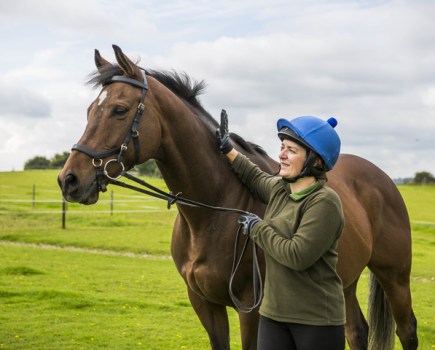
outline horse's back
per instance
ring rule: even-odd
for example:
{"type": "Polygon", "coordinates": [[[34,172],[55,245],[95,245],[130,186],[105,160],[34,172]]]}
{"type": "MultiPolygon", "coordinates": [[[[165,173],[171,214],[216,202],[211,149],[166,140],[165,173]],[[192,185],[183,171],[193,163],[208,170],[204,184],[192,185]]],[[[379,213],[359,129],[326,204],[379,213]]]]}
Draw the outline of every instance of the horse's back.
{"type": "Polygon", "coordinates": [[[353,195],[357,196],[359,201],[368,209],[375,211],[373,215],[380,214],[394,217],[400,218],[400,224],[410,224],[406,207],[402,197],[397,187],[388,175],[375,165],[367,160],[354,155],[344,154],[340,156],[334,169],[330,172],[328,176],[330,180],[328,184],[338,192],[345,190],[350,191],[353,195]]]}
{"type": "Polygon", "coordinates": [[[342,154],[332,172],[328,173],[328,185],[335,190],[341,199],[345,216],[345,228],[339,244],[339,254],[338,269],[345,287],[355,281],[359,274],[367,265],[376,264],[387,255],[393,256],[397,254],[410,255],[411,250],[409,220],[406,207],[399,191],[393,181],[380,169],[372,163],[358,156],[342,154]],[[392,240],[397,243],[392,245],[392,240]]]}

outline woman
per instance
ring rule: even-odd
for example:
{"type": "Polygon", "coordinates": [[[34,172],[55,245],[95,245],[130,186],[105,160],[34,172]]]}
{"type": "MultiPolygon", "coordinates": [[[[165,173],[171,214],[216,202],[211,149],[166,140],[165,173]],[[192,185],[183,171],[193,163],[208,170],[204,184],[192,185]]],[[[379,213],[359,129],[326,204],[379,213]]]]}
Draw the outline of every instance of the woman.
{"type": "Polygon", "coordinates": [[[279,177],[272,176],[262,171],[231,145],[229,136],[227,115],[223,109],[221,117],[221,125],[217,132],[217,140],[222,153],[226,155],[237,175],[257,198],[268,205],[263,220],[254,215],[242,215],[239,220],[248,235],[265,252],[266,268],[264,295],[260,308],[260,320],[258,336],[258,349],[263,350],[297,349],[302,350],[337,350],[344,349],[345,306],[341,280],[336,271],[338,241],[344,227],[344,218],[339,197],[331,188],[325,186],[326,172],[332,169],[338,158],[340,147],[340,140],[334,129],[337,123],[333,117],[326,122],[316,117],[300,117],[292,120],[280,119],[277,124],[278,135],[281,140],[280,165],[279,177]]]}

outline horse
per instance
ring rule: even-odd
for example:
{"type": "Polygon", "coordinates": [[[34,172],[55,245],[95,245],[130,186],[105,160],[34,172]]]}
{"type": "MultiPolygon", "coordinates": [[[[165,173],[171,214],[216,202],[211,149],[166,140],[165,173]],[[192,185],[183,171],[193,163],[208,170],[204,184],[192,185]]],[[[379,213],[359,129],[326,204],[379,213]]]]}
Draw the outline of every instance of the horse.
{"type": "MultiPolygon", "coordinates": [[[[150,159],[155,160],[165,182],[172,193],[182,192],[184,197],[210,205],[243,209],[261,216],[266,207],[253,197],[232,171],[225,157],[220,152],[216,144],[215,133],[219,123],[204,109],[198,98],[205,86],[204,81],[193,81],[185,72],[144,70],[126,56],[118,46],[112,45],[117,62],[113,64],[104,59],[96,49],[94,58],[97,69],[89,82],[101,87],[101,93],[90,105],[87,111],[88,122],[83,134],[71,153],[58,177],[58,182],[65,200],[89,205],[98,201],[100,191],[104,191],[123,169],[129,169],[150,159]]],[[[354,155],[341,154],[335,167],[328,175],[328,185],[338,193],[342,201],[345,218],[345,229],[339,242],[337,270],[342,280],[346,306],[346,339],[351,349],[391,349],[394,345],[394,328],[404,350],[413,350],[418,348],[417,323],[413,310],[410,288],[410,274],[412,257],[410,224],[406,207],[398,189],[385,173],[369,161],[354,155]],[[371,271],[368,322],[361,311],[356,292],[359,279],[366,266],[371,271]]],[[[190,302],[209,337],[211,348],[221,350],[230,349],[227,307],[237,309],[229,295],[229,282],[236,231],[238,226],[236,214],[186,206],[176,203],[178,212],[174,223],[171,244],[171,252],[176,268],[185,282],[190,302]]],[[[245,154],[263,170],[271,174],[276,172],[278,164],[268,156],[260,146],[246,141],[239,135],[231,134],[232,143],[236,149],[245,154]]],[[[233,285],[233,291],[246,306],[252,303],[253,288],[249,282],[253,277],[252,265],[253,254],[248,250],[233,285]]],[[[249,313],[238,310],[242,349],[256,349],[259,315],[256,309],[249,313]]],[[[259,263],[264,273],[264,259],[260,253],[259,263]]]]}

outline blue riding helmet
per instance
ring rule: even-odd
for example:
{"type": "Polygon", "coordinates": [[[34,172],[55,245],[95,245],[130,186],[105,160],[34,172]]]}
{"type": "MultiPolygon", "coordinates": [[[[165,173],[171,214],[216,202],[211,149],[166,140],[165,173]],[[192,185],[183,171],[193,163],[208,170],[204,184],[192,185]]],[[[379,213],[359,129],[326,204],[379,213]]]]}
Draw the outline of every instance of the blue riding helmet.
{"type": "Polygon", "coordinates": [[[339,156],[341,143],[338,135],[334,129],[337,124],[337,120],[334,118],[330,118],[326,121],[313,116],[301,116],[289,121],[285,119],[279,119],[277,123],[278,135],[280,139],[287,138],[302,145],[310,149],[320,156],[325,163],[327,172],[333,168],[339,156]]]}

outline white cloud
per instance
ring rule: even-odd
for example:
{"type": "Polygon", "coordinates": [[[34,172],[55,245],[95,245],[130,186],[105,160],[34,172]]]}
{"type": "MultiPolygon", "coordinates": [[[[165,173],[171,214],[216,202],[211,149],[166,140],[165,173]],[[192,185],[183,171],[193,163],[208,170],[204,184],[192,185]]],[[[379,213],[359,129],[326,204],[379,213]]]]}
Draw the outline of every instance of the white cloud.
{"type": "Polygon", "coordinates": [[[44,97],[25,88],[17,86],[4,85],[0,83],[0,103],[2,111],[0,119],[21,117],[40,118],[45,118],[50,116],[51,112],[51,107],[48,101],[44,97]]]}
{"type": "MultiPolygon", "coordinates": [[[[107,0],[80,1],[63,4],[46,0],[38,2],[26,1],[24,5],[4,1],[0,6],[0,37],[4,47],[0,100],[10,102],[26,95],[30,96],[28,115],[46,113],[49,117],[32,121],[31,127],[15,124],[12,119],[2,131],[0,146],[1,170],[8,170],[13,166],[3,156],[16,152],[15,162],[22,162],[33,155],[31,149],[52,154],[66,150],[79,138],[86,121],[86,108],[97,94],[83,84],[87,74],[94,70],[93,49],[98,48],[106,59],[113,61],[112,43],[118,44],[132,59],[141,58],[141,65],[148,68],[184,71],[194,78],[207,81],[208,87],[201,99],[205,108],[218,119],[221,107],[228,110],[232,130],[260,144],[274,157],[277,149],[275,123],[278,118],[309,114],[324,117],[335,116],[339,121],[338,131],[343,138],[343,151],[356,153],[381,166],[392,177],[411,176],[417,171],[435,171],[432,153],[435,145],[432,135],[435,128],[435,71],[432,66],[435,61],[435,3],[422,0],[412,1],[273,1],[266,4],[261,1],[170,1],[166,2],[129,0],[122,2],[107,0]],[[18,131],[32,133],[31,145],[15,135],[18,131]]],[[[9,112],[0,112],[1,119],[20,108],[13,106],[9,112]]]]}

